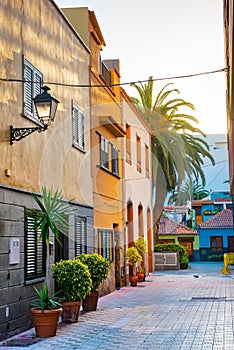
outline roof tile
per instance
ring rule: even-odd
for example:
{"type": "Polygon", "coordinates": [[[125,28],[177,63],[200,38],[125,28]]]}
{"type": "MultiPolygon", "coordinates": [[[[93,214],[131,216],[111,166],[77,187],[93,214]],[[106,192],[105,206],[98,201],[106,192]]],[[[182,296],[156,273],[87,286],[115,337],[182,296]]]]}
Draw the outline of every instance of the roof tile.
{"type": "Polygon", "coordinates": [[[229,209],[225,209],[215,215],[211,218],[207,220],[200,225],[201,228],[227,227],[232,227],[233,225],[233,215],[231,210],[229,209]]]}
{"type": "Polygon", "coordinates": [[[166,217],[162,217],[160,220],[159,231],[159,235],[170,234],[198,234],[197,230],[189,228],[188,227],[177,222],[171,219],[166,217]]]}

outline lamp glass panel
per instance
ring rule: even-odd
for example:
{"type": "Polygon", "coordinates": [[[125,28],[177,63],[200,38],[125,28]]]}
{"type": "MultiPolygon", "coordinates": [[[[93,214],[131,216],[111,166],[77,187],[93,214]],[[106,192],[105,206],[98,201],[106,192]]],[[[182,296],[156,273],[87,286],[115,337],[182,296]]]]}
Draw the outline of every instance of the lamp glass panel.
{"type": "Polygon", "coordinates": [[[55,117],[56,109],[57,111],[58,102],[56,100],[52,100],[51,103],[50,109],[51,107],[50,114],[50,119],[53,121],[55,117]]]}
{"type": "Polygon", "coordinates": [[[44,123],[50,119],[50,102],[37,102],[36,106],[38,115],[39,117],[44,123]]]}

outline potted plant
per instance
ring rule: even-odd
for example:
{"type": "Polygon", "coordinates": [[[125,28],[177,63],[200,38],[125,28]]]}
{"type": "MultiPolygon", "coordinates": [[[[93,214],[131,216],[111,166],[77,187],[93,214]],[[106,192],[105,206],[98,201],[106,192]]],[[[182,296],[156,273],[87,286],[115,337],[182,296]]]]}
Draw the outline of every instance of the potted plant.
{"type": "Polygon", "coordinates": [[[82,302],[83,310],[86,311],[95,311],[97,308],[99,293],[98,289],[99,289],[101,283],[107,278],[110,266],[110,262],[107,259],[96,253],[91,253],[93,254],[83,254],[76,257],[76,259],[87,265],[91,276],[92,282],[91,291],[85,298],[82,302]]]}
{"type": "Polygon", "coordinates": [[[62,321],[70,323],[77,322],[79,314],[81,302],[91,290],[92,282],[90,273],[88,267],[79,260],[75,259],[73,260],[63,260],[56,262],[53,266],[53,270],[52,275],[55,280],[62,291],[61,296],[63,310],[62,315],[62,321]]]}
{"type": "MultiPolygon", "coordinates": [[[[49,254],[48,250],[50,239],[50,231],[54,236],[59,241],[60,234],[67,234],[69,223],[68,219],[69,215],[74,214],[74,210],[69,203],[63,201],[62,192],[57,190],[53,193],[51,188],[47,191],[45,187],[42,187],[42,200],[35,192],[32,197],[38,206],[38,209],[33,209],[29,210],[29,215],[35,219],[34,230],[36,231],[40,230],[40,235],[39,239],[45,241],[47,245],[47,258],[49,254]]],[[[47,284],[39,291],[35,288],[41,302],[42,307],[39,311],[40,306],[37,307],[36,313],[50,313],[54,314],[54,309],[49,307],[43,307],[43,305],[54,305],[50,302],[53,300],[49,295],[47,284]]],[[[48,321],[44,326],[45,331],[46,333],[49,326],[48,321]]],[[[46,274],[46,280],[48,277],[48,260],[46,264],[47,269],[46,274]]],[[[33,316],[34,320],[34,324],[35,328],[35,317],[33,316]]],[[[39,326],[42,328],[43,326],[39,326]]]]}
{"type": "Polygon", "coordinates": [[[129,247],[126,253],[129,263],[132,267],[133,268],[133,272],[132,276],[129,276],[130,282],[132,287],[133,286],[137,286],[138,278],[136,275],[136,264],[141,262],[142,260],[142,258],[138,251],[135,247],[129,247]]]}
{"type": "Polygon", "coordinates": [[[180,269],[187,269],[188,267],[189,259],[188,254],[186,251],[181,258],[180,263],[180,269]]]}
{"type": "Polygon", "coordinates": [[[147,249],[147,246],[145,241],[143,237],[139,237],[134,243],[134,247],[136,248],[142,259],[142,260],[139,265],[139,270],[137,273],[139,283],[145,280],[145,278],[146,269],[144,265],[144,260],[147,249]]]}
{"type": "Polygon", "coordinates": [[[55,294],[49,295],[48,288],[45,283],[39,291],[34,285],[34,288],[39,298],[33,299],[32,304],[31,313],[34,321],[34,325],[36,333],[36,336],[41,337],[48,337],[55,336],[56,334],[60,313],[61,315],[62,309],[61,304],[58,302],[56,300],[55,294]]]}

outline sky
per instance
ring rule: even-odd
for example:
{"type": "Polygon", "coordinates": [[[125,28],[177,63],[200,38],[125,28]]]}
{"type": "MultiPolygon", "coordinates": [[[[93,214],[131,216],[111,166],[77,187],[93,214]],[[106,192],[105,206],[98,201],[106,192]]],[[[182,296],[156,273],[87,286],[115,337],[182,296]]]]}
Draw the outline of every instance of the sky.
{"type": "MultiPolygon", "coordinates": [[[[106,44],[101,55],[103,59],[120,59],[121,83],[135,82],[146,80],[151,76],[155,79],[176,77],[218,70],[225,67],[224,56],[223,24],[222,9],[222,0],[108,0],[54,0],[59,7],[87,7],[95,13],[106,44]]],[[[154,82],[154,95],[156,96],[163,86],[170,82],[174,88],[178,88],[180,93],[179,97],[194,104],[196,109],[194,113],[189,109],[188,113],[194,115],[199,121],[199,128],[207,134],[226,133],[225,72],[210,74],[195,77],[163,80],[154,82]]],[[[137,96],[136,90],[128,85],[124,85],[124,88],[130,96],[137,96]]]]}

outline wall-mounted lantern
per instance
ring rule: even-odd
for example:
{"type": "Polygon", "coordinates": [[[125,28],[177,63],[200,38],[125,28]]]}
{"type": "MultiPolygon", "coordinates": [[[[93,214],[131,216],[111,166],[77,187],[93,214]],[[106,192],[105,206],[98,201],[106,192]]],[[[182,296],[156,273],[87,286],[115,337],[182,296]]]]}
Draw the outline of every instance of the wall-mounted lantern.
{"type": "Polygon", "coordinates": [[[10,129],[10,144],[12,145],[14,141],[18,141],[26,137],[32,133],[36,131],[40,132],[45,131],[54,119],[57,108],[59,101],[47,92],[51,89],[47,86],[42,86],[43,93],[39,94],[33,99],[39,120],[41,126],[36,127],[18,128],[14,128],[11,124],[10,129]]]}

